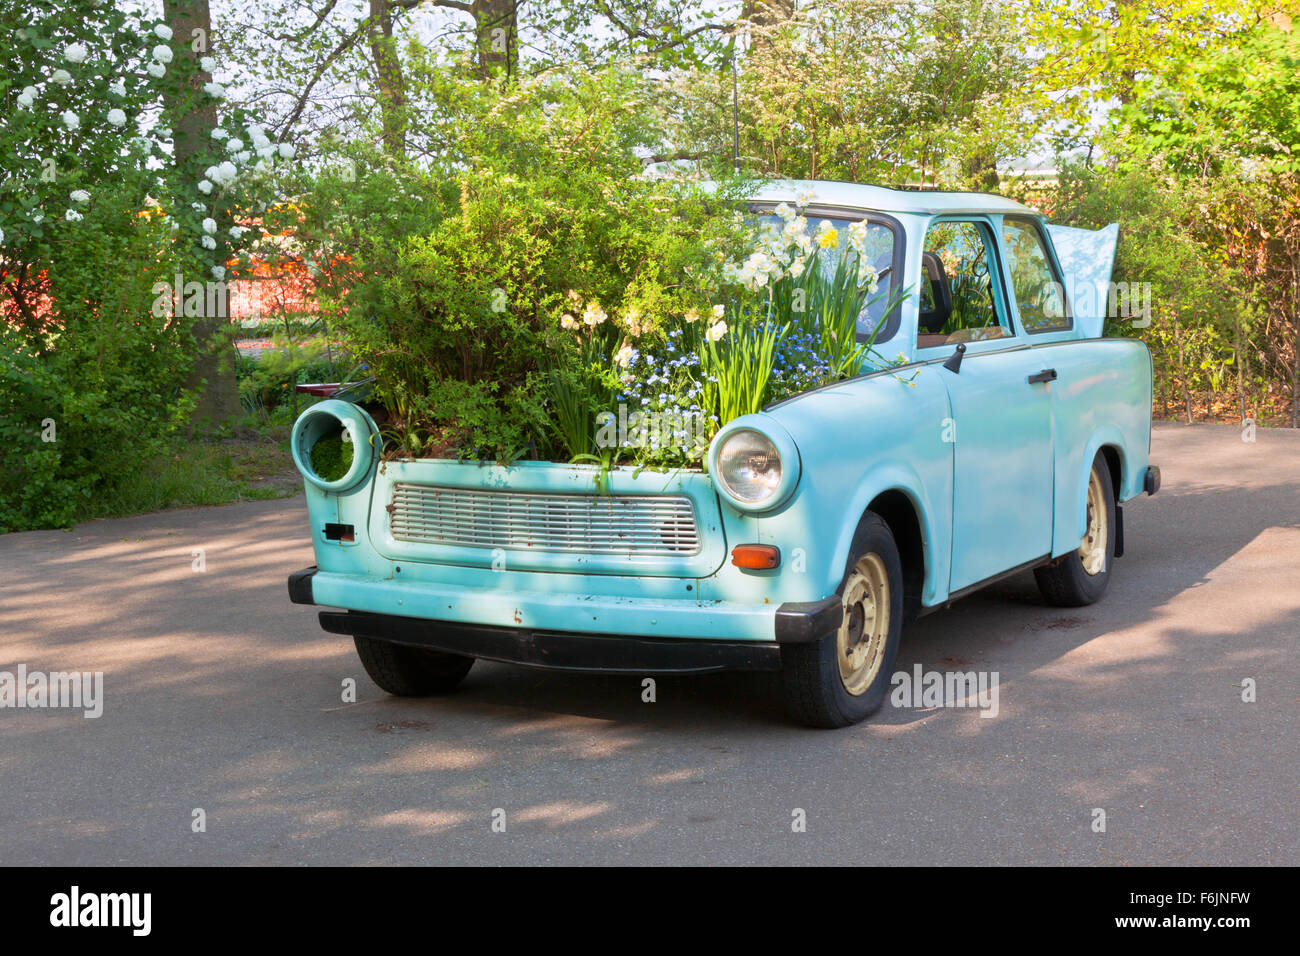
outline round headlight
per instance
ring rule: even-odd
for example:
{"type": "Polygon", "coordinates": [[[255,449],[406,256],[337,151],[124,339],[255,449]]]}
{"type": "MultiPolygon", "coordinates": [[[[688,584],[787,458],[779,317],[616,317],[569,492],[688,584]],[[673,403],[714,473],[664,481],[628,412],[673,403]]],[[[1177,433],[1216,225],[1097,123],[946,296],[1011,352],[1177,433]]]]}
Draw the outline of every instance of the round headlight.
{"type": "Polygon", "coordinates": [[[781,456],[776,446],[766,435],[751,429],[741,429],[726,437],[719,448],[717,458],[717,474],[726,491],[737,500],[749,504],[760,504],[773,497],[781,486],[783,470],[781,456]]]}
{"type": "Polygon", "coordinates": [[[290,442],[291,452],[296,465],[307,480],[325,491],[342,492],[355,486],[368,471],[374,455],[374,446],[377,436],[369,418],[361,408],[342,401],[330,399],[308,408],[295,423],[290,442]]]}

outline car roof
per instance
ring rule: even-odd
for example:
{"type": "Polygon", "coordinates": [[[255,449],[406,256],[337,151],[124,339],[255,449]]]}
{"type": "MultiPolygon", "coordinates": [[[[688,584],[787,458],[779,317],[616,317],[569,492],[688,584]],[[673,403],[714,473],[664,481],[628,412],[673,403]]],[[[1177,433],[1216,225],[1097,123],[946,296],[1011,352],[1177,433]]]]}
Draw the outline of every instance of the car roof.
{"type": "Polygon", "coordinates": [[[1041,216],[1040,212],[1009,198],[987,193],[952,191],[907,190],[871,185],[831,181],[781,180],[759,182],[748,198],[760,202],[793,202],[798,199],[810,206],[844,207],[889,212],[933,215],[954,214],[1013,214],[1041,216]]]}

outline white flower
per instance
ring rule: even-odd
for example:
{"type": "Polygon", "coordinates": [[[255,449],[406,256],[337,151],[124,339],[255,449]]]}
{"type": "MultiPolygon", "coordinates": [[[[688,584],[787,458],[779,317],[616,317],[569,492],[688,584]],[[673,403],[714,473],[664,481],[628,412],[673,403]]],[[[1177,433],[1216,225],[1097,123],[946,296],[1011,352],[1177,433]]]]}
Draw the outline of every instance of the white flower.
{"type": "Polygon", "coordinates": [[[124,82],[120,79],[109,86],[109,91],[115,95],[121,97],[125,97],[126,93],[126,88],[124,82]]]}
{"type": "Polygon", "coordinates": [[[74,131],[78,129],[80,125],[80,120],[78,114],[70,110],[62,112],[61,119],[66,128],[70,131],[74,131]]]}
{"type": "Polygon", "coordinates": [[[146,71],[151,75],[157,78],[160,78],[164,76],[166,72],[166,67],[161,63],[155,62],[150,64],[146,67],[146,71]]]}
{"type": "Polygon", "coordinates": [[[275,146],[271,144],[267,144],[256,151],[259,158],[263,160],[273,158],[276,152],[275,146]]]}
{"type": "Polygon", "coordinates": [[[211,236],[205,235],[201,237],[201,245],[208,250],[215,250],[217,245],[215,239],[211,236]]]}
{"type": "Polygon", "coordinates": [[[203,85],[203,90],[210,96],[218,99],[223,98],[225,94],[225,90],[223,86],[213,81],[203,85]]]}
{"type": "Polygon", "coordinates": [[[567,330],[573,330],[579,327],[578,321],[570,314],[566,314],[561,317],[560,323],[561,327],[567,330]]]}
{"type": "Polygon", "coordinates": [[[711,342],[717,342],[725,335],[728,329],[725,321],[719,320],[707,330],[706,337],[711,342]]]}
{"type": "Polygon", "coordinates": [[[79,64],[84,62],[88,55],[88,50],[83,44],[74,42],[66,45],[64,49],[64,56],[65,60],[73,64],[79,64]]]}
{"type": "Polygon", "coordinates": [[[296,147],[288,143],[281,143],[278,147],[279,156],[283,159],[292,159],[296,153],[296,147]]]}
{"type": "Polygon", "coordinates": [[[712,312],[715,318],[721,320],[725,313],[725,306],[721,304],[717,304],[712,307],[712,312]]]}
{"type": "Polygon", "coordinates": [[[52,82],[65,86],[70,84],[72,80],[71,74],[62,69],[57,69],[52,73],[50,78],[52,82]]]}
{"type": "Polygon", "coordinates": [[[228,231],[231,237],[236,240],[240,239],[243,233],[242,227],[237,226],[232,226],[228,231]]]}
{"type": "Polygon", "coordinates": [[[0,243],[1,245],[4,241],[4,233],[3,229],[0,229],[0,243]]]}
{"type": "Polygon", "coordinates": [[[207,207],[203,203],[195,202],[190,205],[192,209],[198,212],[207,212],[207,207]]]}
{"type": "Polygon", "coordinates": [[[210,137],[215,140],[219,141],[227,139],[230,135],[224,128],[217,126],[210,133],[210,137]]]}
{"type": "Polygon", "coordinates": [[[232,183],[238,175],[238,171],[234,164],[227,160],[210,169],[206,176],[219,186],[226,186],[232,183]]]}
{"type": "Polygon", "coordinates": [[[17,102],[20,107],[24,109],[30,109],[34,104],[34,93],[27,92],[35,89],[32,87],[27,87],[17,98],[17,102]]]}
{"type": "Polygon", "coordinates": [[[91,198],[89,193],[84,190],[75,190],[70,194],[70,198],[75,202],[81,203],[88,202],[91,198]]]}
{"type": "Polygon", "coordinates": [[[224,280],[226,272],[225,268],[222,266],[216,265],[211,268],[211,273],[214,279],[219,281],[224,280]]]}
{"type": "Polygon", "coordinates": [[[199,63],[200,69],[204,72],[211,74],[217,65],[215,59],[209,56],[200,57],[199,63]]]}
{"type": "Polygon", "coordinates": [[[153,28],[154,35],[163,40],[171,40],[173,37],[173,32],[171,28],[165,24],[160,23],[153,28]]]}
{"type": "Polygon", "coordinates": [[[72,222],[83,220],[82,214],[72,209],[68,209],[65,213],[65,220],[72,222]]]}
{"type": "Polygon", "coordinates": [[[212,182],[207,179],[202,179],[197,185],[198,190],[206,195],[210,194],[214,188],[212,182]]]}
{"type": "Polygon", "coordinates": [[[174,54],[170,47],[160,44],[153,47],[151,53],[154,59],[161,63],[166,64],[172,61],[174,54]]]}
{"type": "Polygon", "coordinates": [[[593,327],[602,323],[607,320],[607,314],[596,300],[592,300],[586,307],[583,314],[583,322],[587,325],[593,327]]]}
{"type": "Polygon", "coordinates": [[[244,148],[244,144],[242,140],[236,137],[231,137],[226,140],[225,146],[228,151],[233,153],[241,150],[244,148]]]}
{"type": "Polygon", "coordinates": [[[626,368],[632,358],[633,349],[630,344],[626,344],[614,355],[614,360],[617,365],[622,368],[626,368]]]}
{"type": "Polygon", "coordinates": [[[216,233],[217,227],[215,220],[209,217],[204,219],[202,222],[202,228],[205,233],[212,235],[216,233]]]}
{"type": "Polygon", "coordinates": [[[106,116],[107,121],[112,125],[116,127],[121,127],[125,125],[127,118],[124,111],[118,108],[114,108],[109,110],[106,116]]]}
{"type": "Polygon", "coordinates": [[[233,158],[236,163],[240,165],[247,165],[252,158],[252,153],[248,150],[242,150],[235,154],[233,158]]]}

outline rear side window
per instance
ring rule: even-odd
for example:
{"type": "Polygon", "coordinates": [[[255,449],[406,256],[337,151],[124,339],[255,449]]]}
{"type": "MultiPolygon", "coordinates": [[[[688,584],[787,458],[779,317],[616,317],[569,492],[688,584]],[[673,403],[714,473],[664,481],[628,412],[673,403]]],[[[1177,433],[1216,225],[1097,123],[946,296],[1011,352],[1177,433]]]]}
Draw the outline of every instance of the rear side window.
{"type": "Polygon", "coordinates": [[[1008,217],[1003,224],[1003,238],[1008,258],[1013,294],[1018,307],[1021,322],[1026,331],[1032,333],[1071,329],[1071,320],[1067,310],[1063,286],[1049,259],[1041,233],[1033,223],[1008,217]]]}

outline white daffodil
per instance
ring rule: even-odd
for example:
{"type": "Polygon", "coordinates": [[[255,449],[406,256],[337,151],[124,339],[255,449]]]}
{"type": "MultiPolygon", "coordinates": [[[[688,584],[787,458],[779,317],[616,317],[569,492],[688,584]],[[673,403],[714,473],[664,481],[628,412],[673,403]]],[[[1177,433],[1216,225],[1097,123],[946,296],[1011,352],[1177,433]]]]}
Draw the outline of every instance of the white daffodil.
{"type": "Polygon", "coordinates": [[[716,342],[722,339],[728,330],[727,324],[724,321],[720,320],[710,326],[706,334],[708,341],[712,342],[716,342]]]}
{"type": "Polygon", "coordinates": [[[61,120],[65,127],[70,131],[74,131],[78,129],[80,125],[79,115],[69,109],[61,114],[61,120]]]}
{"type": "Polygon", "coordinates": [[[123,110],[117,108],[109,109],[105,119],[112,125],[116,127],[120,127],[124,126],[127,120],[127,116],[123,110]]]}
{"type": "Polygon", "coordinates": [[[87,191],[83,190],[75,190],[70,193],[70,197],[74,202],[83,203],[88,202],[91,197],[87,191]]]}
{"type": "Polygon", "coordinates": [[[174,55],[171,48],[164,44],[158,44],[152,48],[151,53],[154,59],[159,62],[165,64],[171,63],[174,55]]]}
{"type": "Polygon", "coordinates": [[[173,39],[173,32],[171,28],[165,24],[159,23],[153,29],[154,34],[160,39],[167,41],[173,39]]]}
{"type": "Polygon", "coordinates": [[[88,50],[84,44],[74,42],[66,45],[64,49],[64,59],[68,62],[74,64],[82,64],[87,58],[88,54],[88,50]]]}
{"type": "Polygon", "coordinates": [[[717,304],[712,307],[712,313],[715,319],[722,319],[725,313],[725,306],[722,304],[717,304]]]}
{"type": "Polygon", "coordinates": [[[56,69],[50,76],[51,81],[60,85],[67,86],[72,82],[72,75],[65,70],[61,69],[56,69]]]}
{"type": "Polygon", "coordinates": [[[630,361],[634,350],[630,344],[625,344],[614,356],[615,363],[621,368],[626,368],[630,361]]]}
{"type": "Polygon", "coordinates": [[[602,323],[608,318],[607,314],[596,300],[592,300],[586,307],[583,314],[583,322],[587,325],[593,327],[602,323]]]}
{"type": "Polygon", "coordinates": [[[560,324],[563,329],[572,330],[579,328],[579,322],[570,314],[566,314],[561,317],[560,324]]]}
{"type": "Polygon", "coordinates": [[[217,229],[217,225],[214,219],[208,217],[203,220],[201,226],[204,232],[210,235],[216,234],[217,229]]]}
{"type": "Polygon", "coordinates": [[[196,185],[200,192],[206,195],[211,194],[214,187],[212,182],[207,179],[203,179],[196,185]]]}

